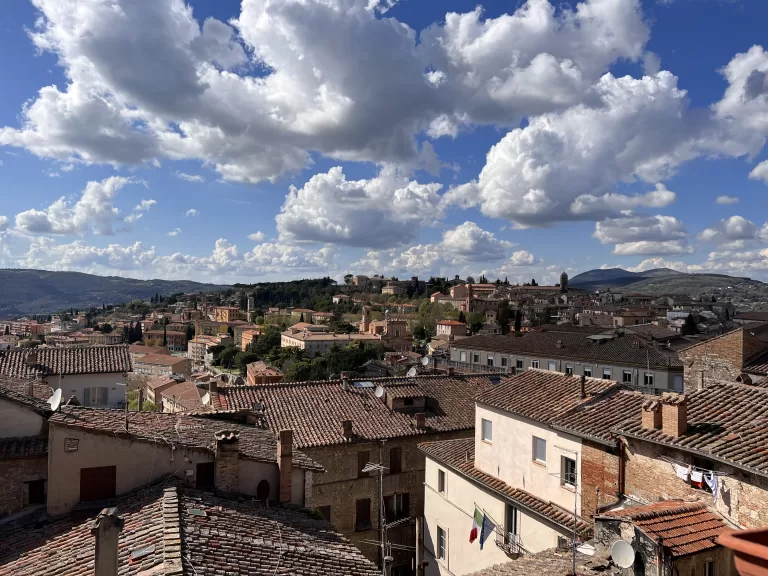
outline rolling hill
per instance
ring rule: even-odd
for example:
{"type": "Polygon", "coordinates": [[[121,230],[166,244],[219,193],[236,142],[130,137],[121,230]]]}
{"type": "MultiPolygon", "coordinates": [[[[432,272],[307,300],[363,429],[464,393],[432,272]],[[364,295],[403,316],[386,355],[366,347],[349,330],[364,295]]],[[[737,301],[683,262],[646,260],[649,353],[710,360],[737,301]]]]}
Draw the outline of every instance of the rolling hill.
{"type": "Polygon", "coordinates": [[[157,293],[168,295],[173,293],[202,291],[209,292],[225,289],[228,287],[189,281],[139,280],[112,276],[107,277],[75,272],[57,272],[23,269],[0,269],[0,318],[6,318],[32,314],[49,313],[69,308],[77,308],[81,309],[104,304],[124,303],[134,299],[147,300],[157,293]]]}

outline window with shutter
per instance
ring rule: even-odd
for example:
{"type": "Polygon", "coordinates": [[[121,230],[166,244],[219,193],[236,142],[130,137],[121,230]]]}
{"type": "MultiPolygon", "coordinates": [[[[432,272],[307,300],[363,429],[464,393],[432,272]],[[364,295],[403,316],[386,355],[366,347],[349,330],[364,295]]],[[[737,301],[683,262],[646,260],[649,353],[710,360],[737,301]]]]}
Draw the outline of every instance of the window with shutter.
{"type": "Polygon", "coordinates": [[[90,406],[91,404],[91,389],[89,388],[85,388],[83,392],[83,405],[86,406],[90,406]]]}

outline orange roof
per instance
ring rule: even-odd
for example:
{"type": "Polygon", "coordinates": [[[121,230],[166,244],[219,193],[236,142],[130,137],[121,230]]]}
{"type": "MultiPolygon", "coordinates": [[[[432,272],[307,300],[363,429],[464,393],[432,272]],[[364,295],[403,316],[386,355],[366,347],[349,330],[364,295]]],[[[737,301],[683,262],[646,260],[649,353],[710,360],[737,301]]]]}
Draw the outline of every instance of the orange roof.
{"type": "Polygon", "coordinates": [[[466,324],[462,322],[454,320],[442,320],[437,322],[438,325],[455,326],[466,326],[466,324]]]}

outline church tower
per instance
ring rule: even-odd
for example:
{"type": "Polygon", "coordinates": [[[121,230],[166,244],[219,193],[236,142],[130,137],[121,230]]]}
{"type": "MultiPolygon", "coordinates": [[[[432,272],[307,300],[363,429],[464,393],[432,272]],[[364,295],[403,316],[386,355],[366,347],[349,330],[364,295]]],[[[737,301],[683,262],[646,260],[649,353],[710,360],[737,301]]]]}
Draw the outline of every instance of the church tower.
{"type": "Polygon", "coordinates": [[[560,278],[560,291],[564,293],[567,292],[568,288],[568,277],[567,272],[563,271],[560,278]]]}

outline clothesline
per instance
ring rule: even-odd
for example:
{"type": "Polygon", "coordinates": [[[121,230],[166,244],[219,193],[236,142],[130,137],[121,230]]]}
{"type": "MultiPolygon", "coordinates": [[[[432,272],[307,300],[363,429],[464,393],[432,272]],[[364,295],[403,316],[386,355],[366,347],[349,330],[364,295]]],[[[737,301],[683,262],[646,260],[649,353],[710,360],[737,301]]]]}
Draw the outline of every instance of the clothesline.
{"type": "Polygon", "coordinates": [[[686,468],[690,467],[692,471],[697,471],[706,472],[720,476],[731,476],[731,473],[713,470],[694,465],[689,463],[685,463],[679,462],[673,459],[663,455],[658,458],[663,461],[671,464],[680,466],[686,468]]]}

